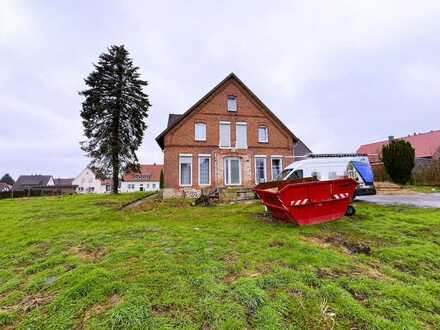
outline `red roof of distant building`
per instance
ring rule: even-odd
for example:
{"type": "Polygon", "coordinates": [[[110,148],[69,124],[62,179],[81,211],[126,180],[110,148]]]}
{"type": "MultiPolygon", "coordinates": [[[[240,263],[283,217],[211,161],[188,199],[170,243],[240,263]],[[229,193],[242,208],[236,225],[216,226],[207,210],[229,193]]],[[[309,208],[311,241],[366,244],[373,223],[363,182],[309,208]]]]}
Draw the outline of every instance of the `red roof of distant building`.
{"type": "Polygon", "coordinates": [[[163,165],[161,164],[142,164],[144,165],[140,165],[140,172],[137,173],[133,172],[128,172],[124,173],[123,177],[123,181],[150,181],[159,182],[160,180],[160,173],[163,169],[163,165]]]}
{"type": "MultiPolygon", "coordinates": [[[[406,141],[410,143],[415,150],[415,156],[418,158],[432,158],[436,152],[440,149],[440,130],[439,130],[429,132],[411,135],[405,137],[397,138],[395,139],[401,139],[406,141]]],[[[389,140],[385,140],[377,142],[360,146],[357,152],[362,153],[369,154],[369,158],[371,162],[379,161],[379,155],[382,149],[382,146],[389,143],[389,140]]]]}

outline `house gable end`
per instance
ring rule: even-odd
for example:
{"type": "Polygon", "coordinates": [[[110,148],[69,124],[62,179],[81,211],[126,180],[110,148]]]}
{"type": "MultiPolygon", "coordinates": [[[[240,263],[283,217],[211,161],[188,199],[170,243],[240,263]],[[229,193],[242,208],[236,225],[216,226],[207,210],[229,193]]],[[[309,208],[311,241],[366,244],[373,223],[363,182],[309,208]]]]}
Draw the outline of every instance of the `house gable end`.
{"type": "MultiPolygon", "coordinates": [[[[194,114],[200,111],[201,113],[208,108],[210,102],[220,93],[229,86],[234,85],[240,92],[242,98],[244,97],[250,102],[254,104],[254,108],[258,109],[261,113],[275,124],[283,135],[292,138],[293,142],[298,140],[295,136],[281,121],[238,77],[233,72],[217,85],[188,110],[178,118],[174,117],[173,120],[169,120],[168,126],[156,139],[157,142],[162,149],[164,149],[165,136],[179,127],[194,114]]],[[[228,114],[227,107],[226,98],[221,99],[223,100],[217,101],[222,103],[220,108],[225,110],[225,115],[228,114]]],[[[240,111],[240,100],[238,100],[238,111],[240,111]]]]}

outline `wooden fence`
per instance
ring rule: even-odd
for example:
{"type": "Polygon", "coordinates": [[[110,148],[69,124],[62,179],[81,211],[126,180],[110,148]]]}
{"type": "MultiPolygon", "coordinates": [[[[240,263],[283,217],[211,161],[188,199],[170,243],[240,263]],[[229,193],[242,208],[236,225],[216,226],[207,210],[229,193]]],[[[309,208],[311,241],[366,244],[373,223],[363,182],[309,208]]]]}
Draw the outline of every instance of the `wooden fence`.
{"type": "Polygon", "coordinates": [[[32,190],[18,191],[14,191],[0,192],[0,199],[15,198],[31,197],[48,196],[52,196],[63,195],[68,194],[65,192],[57,190],[35,189],[30,189],[32,190]]]}

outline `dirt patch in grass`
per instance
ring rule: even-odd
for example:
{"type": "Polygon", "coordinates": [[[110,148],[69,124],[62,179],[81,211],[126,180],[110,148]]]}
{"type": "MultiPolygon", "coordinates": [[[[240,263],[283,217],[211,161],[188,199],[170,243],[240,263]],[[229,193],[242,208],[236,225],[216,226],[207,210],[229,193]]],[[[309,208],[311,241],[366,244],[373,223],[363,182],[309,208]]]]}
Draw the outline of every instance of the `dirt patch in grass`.
{"type": "Polygon", "coordinates": [[[40,306],[45,304],[51,300],[52,300],[53,296],[51,295],[45,294],[47,295],[39,295],[27,296],[20,304],[21,308],[24,312],[28,312],[40,306]]]}
{"type": "Polygon", "coordinates": [[[301,237],[301,241],[302,239],[304,241],[320,247],[322,248],[326,248],[332,245],[328,243],[322,239],[318,237],[308,236],[306,237],[301,237]]]}
{"type": "Polygon", "coordinates": [[[53,295],[51,294],[46,293],[44,294],[38,294],[26,296],[17,304],[9,306],[0,307],[0,312],[22,311],[26,313],[27,313],[42,305],[46,304],[53,299],[53,295]]]}
{"type": "Polygon", "coordinates": [[[170,312],[172,308],[172,306],[170,305],[152,305],[151,307],[151,311],[154,316],[158,316],[166,314],[170,312]]]}
{"type": "Polygon", "coordinates": [[[382,273],[377,269],[372,267],[360,266],[356,266],[347,269],[335,268],[320,268],[315,272],[319,278],[328,279],[343,277],[347,277],[351,278],[358,277],[367,277],[376,280],[381,281],[391,279],[382,273]]]}
{"type": "Polygon", "coordinates": [[[83,324],[87,323],[90,319],[96,316],[100,315],[109,310],[113,308],[119,304],[121,300],[120,296],[116,294],[113,294],[105,303],[101,304],[95,304],[88,309],[84,314],[82,321],[82,325],[83,324]]]}
{"type": "Polygon", "coordinates": [[[221,281],[224,283],[229,284],[231,284],[235,282],[239,276],[239,274],[237,273],[231,272],[233,273],[228,273],[227,275],[223,277],[221,281]]]}
{"type": "Polygon", "coordinates": [[[100,261],[104,257],[106,253],[106,249],[103,247],[98,247],[94,249],[86,249],[79,247],[73,247],[69,249],[70,253],[76,256],[81,260],[87,262],[96,262],[100,261]]]}
{"type": "Polygon", "coordinates": [[[370,257],[371,253],[371,247],[365,244],[358,242],[353,242],[347,241],[342,238],[337,236],[331,237],[321,238],[313,236],[308,237],[303,237],[302,240],[322,248],[327,248],[331,246],[335,246],[341,248],[345,252],[349,254],[364,254],[370,257]]]}

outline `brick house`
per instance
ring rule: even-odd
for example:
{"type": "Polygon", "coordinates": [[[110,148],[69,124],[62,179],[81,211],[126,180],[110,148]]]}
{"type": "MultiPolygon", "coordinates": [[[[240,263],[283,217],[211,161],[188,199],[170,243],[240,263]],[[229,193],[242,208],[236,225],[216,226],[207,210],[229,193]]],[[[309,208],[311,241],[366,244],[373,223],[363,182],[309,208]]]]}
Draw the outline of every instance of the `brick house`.
{"type": "Polygon", "coordinates": [[[164,197],[187,195],[197,196],[203,187],[212,190],[216,188],[236,187],[249,188],[253,187],[258,183],[274,179],[282,169],[293,161],[295,146],[304,153],[311,152],[263,103],[235,74],[231,73],[182,115],[170,114],[167,128],[155,139],[164,153],[164,197]]]}

